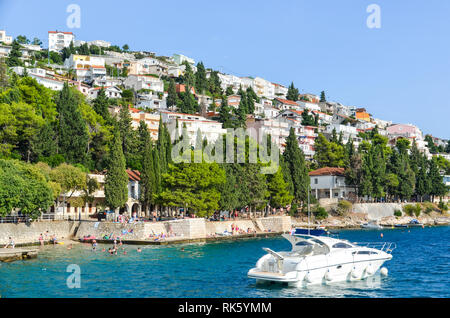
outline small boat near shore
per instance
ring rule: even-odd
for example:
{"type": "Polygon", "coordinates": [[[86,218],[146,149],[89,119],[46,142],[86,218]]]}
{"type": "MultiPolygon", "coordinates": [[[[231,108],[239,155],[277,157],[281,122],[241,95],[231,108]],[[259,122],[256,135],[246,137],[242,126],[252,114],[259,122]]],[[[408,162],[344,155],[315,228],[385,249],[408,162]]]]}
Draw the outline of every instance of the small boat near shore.
{"type": "Polygon", "coordinates": [[[374,220],[372,220],[366,223],[361,224],[361,228],[368,229],[380,229],[384,228],[379,224],[378,225],[378,221],[374,220]]]}
{"type": "Polygon", "coordinates": [[[361,243],[357,244],[344,240],[321,235],[304,234],[302,229],[297,229],[293,234],[283,234],[283,237],[291,243],[292,247],[291,251],[276,252],[268,248],[262,248],[268,253],[257,261],[256,266],[248,271],[248,277],[254,279],[258,282],[267,282],[286,283],[290,286],[304,286],[318,284],[326,284],[337,282],[359,280],[372,276],[379,270],[381,274],[387,275],[387,269],[381,267],[385,261],[392,259],[391,253],[396,247],[395,243],[361,243]]]}
{"type": "Polygon", "coordinates": [[[408,227],[422,227],[425,225],[421,223],[416,219],[411,220],[408,224],[407,223],[408,227]]]}

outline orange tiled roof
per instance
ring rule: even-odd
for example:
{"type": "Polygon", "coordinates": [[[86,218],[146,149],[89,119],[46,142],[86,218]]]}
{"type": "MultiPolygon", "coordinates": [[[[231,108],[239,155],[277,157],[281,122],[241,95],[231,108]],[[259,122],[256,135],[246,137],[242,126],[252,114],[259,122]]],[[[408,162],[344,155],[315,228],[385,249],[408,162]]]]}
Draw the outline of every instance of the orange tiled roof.
{"type": "Polygon", "coordinates": [[[325,167],[323,168],[322,168],[309,172],[309,176],[343,176],[345,172],[345,170],[344,168],[332,167],[325,167]]]}
{"type": "Polygon", "coordinates": [[[297,106],[299,106],[296,102],[289,100],[277,98],[275,98],[275,99],[284,104],[292,105],[297,106]]]}

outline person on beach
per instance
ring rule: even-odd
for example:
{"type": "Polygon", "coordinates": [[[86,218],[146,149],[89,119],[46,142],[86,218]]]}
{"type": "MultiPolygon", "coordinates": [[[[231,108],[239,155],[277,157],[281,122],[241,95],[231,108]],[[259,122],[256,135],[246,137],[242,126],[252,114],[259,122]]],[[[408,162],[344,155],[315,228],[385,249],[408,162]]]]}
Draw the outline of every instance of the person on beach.
{"type": "Polygon", "coordinates": [[[44,238],[42,234],[42,232],[39,237],[40,245],[43,246],[44,244],[44,238]]]}
{"type": "Polygon", "coordinates": [[[94,239],[92,242],[92,247],[95,252],[97,245],[97,244],[96,240],[94,239]]]}
{"type": "Polygon", "coordinates": [[[15,247],[15,243],[11,237],[9,237],[9,241],[5,246],[4,248],[8,248],[9,244],[10,245],[12,246],[10,247],[14,249],[15,247]]]}

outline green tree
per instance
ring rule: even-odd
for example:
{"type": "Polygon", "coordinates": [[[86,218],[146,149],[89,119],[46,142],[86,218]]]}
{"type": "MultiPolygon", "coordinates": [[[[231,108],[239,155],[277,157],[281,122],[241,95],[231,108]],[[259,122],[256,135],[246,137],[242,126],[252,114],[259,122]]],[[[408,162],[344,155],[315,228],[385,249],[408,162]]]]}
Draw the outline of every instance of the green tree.
{"type": "Polygon", "coordinates": [[[197,92],[201,94],[204,94],[207,89],[208,84],[206,76],[206,70],[202,62],[197,63],[197,71],[195,74],[195,87],[197,92]]]}
{"type": "Polygon", "coordinates": [[[143,205],[143,210],[147,211],[154,202],[155,196],[158,192],[156,181],[155,172],[154,156],[153,152],[154,152],[151,140],[149,140],[145,145],[143,160],[142,165],[140,187],[141,190],[140,199],[143,205]]]}
{"type": "Polygon", "coordinates": [[[53,191],[45,177],[37,167],[21,162],[13,160],[4,160],[0,159],[0,216],[9,216],[14,209],[19,210],[22,214],[30,217],[34,220],[49,208],[53,201],[53,191]]]}
{"type": "Polygon", "coordinates": [[[93,101],[93,108],[96,113],[100,115],[108,122],[110,122],[111,118],[110,114],[108,110],[109,105],[108,98],[105,93],[105,89],[102,87],[99,91],[96,98],[93,101]]]}
{"type": "Polygon", "coordinates": [[[128,201],[128,175],[126,172],[125,159],[122,148],[121,141],[120,132],[115,133],[112,146],[108,156],[108,167],[104,185],[105,197],[105,203],[110,209],[114,210],[123,206],[128,201]]]}
{"type": "Polygon", "coordinates": [[[177,104],[177,95],[176,90],[175,81],[171,78],[169,83],[167,101],[167,107],[170,108],[175,107],[177,104]]]}
{"type": "Polygon", "coordinates": [[[66,81],[57,99],[58,123],[58,152],[63,154],[68,161],[74,163],[81,163],[85,161],[87,152],[87,146],[89,137],[86,123],[81,114],[78,103],[66,81]]]}
{"type": "Polygon", "coordinates": [[[325,91],[321,91],[320,96],[320,102],[326,102],[326,100],[325,91]]]}
{"type": "Polygon", "coordinates": [[[299,94],[299,90],[298,89],[294,87],[294,83],[292,82],[290,86],[288,87],[288,91],[286,97],[288,100],[297,101],[298,101],[299,94]]]}
{"type": "Polygon", "coordinates": [[[223,95],[221,105],[219,111],[219,117],[218,121],[222,123],[223,124],[223,128],[232,128],[233,126],[232,118],[231,113],[231,109],[228,105],[227,97],[223,95]]]}
{"type": "Polygon", "coordinates": [[[329,141],[320,133],[315,141],[314,149],[315,147],[315,153],[314,158],[317,163],[319,168],[326,167],[345,167],[345,154],[344,147],[337,143],[329,141]]]}
{"type": "Polygon", "coordinates": [[[20,45],[18,41],[16,40],[15,39],[12,43],[12,45],[11,50],[9,54],[6,62],[9,67],[20,66],[22,65],[22,60],[21,62],[20,58],[22,55],[21,51],[20,50],[20,45]]]}
{"type": "Polygon", "coordinates": [[[219,208],[220,193],[218,189],[219,185],[224,183],[226,179],[224,172],[217,163],[181,163],[174,165],[170,164],[168,172],[162,176],[165,190],[160,194],[160,200],[167,206],[188,208],[191,213],[195,213],[198,217],[210,216],[213,212],[219,208]]]}
{"type": "Polygon", "coordinates": [[[290,181],[293,186],[293,193],[295,202],[304,202],[307,197],[310,181],[304,155],[301,149],[299,148],[297,138],[296,139],[294,128],[291,127],[289,135],[286,140],[286,146],[283,155],[287,168],[290,173],[290,181]]]}
{"type": "Polygon", "coordinates": [[[277,208],[284,207],[291,203],[294,198],[294,196],[290,194],[288,184],[284,180],[282,170],[280,166],[278,171],[274,174],[269,177],[268,190],[270,194],[270,200],[269,202],[271,206],[277,208]]]}

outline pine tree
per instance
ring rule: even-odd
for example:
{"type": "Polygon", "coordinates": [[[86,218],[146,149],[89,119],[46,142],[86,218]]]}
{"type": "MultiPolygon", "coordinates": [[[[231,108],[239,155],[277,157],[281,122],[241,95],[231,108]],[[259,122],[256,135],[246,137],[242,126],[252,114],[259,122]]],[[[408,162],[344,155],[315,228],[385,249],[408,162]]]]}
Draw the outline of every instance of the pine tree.
{"type": "Polygon", "coordinates": [[[321,91],[320,98],[320,102],[326,102],[326,100],[325,91],[321,91]]]}
{"type": "Polygon", "coordinates": [[[289,100],[294,101],[298,101],[299,91],[298,89],[294,87],[294,83],[292,82],[290,86],[288,87],[288,91],[286,97],[289,100]]]}
{"type": "Polygon", "coordinates": [[[431,193],[431,181],[428,177],[428,165],[429,167],[428,161],[425,155],[421,155],[418,161],[418,164],[416,170],[416,180],[415,191],[416,195],[420,197],[420,201],[422,202],[423,201],[423,197],[431,193]]]}
{"type": "Polygon", "coordinates": [[[195,74],[195,87],[198,93],[203,94],[207,89],[207,84],[206,71],[204,66],[202,62],[199,62],[197,65],[197,71],[195,74]]]}
{"type": "Polygon", "coordinates": [[[271,206],[277,208],[284,207],[291,203],[294,197],[290,194],[288,185],[285,181],[283,175],[281,166],[275,174],[269,176],[268,189],[270,196],[270,200],[269,202],[271,206]]]}
{"type": "Polygon", "coordinates": [[[232,86],[228,86],[226,89],[226,96],[229,96],[234,94],[234,92],[232,86]]]}
{"type": "Polygon", "coordinates": [[[12,44],[12,47],[7,59],[7,62],[6,62],[9,67],[20,66],[22,65],[22,60],[21,62],[20,58],[22,55],[20,48],[21,47],[18,41],[16,40],[14,40],[12,44]]]}
{"type": "Polygon", "coordinates": [[[105,202],[108,207],[113,210],[123,206],[128,201],[128,175],[126,171],[125,158],[122,150],[120,132],[117,131],[114,135],[113,142],[108,157],[107,174],[105,180],[104,190],[105,192],[105,202]]]}
{"type": "Polygon", "coordinates": [[[430,188],[430,193],[429,193],[432,197],[432,201],[434,201],[435,197],[438,196],[444,196],[448,190],[446,186],[443,182],[443,177],[440,175],[439,168],[436,157],[434,157],[430,160],[429,164],[429,168],[428,177],[431,187],[430,188]]]}
{"type": "Polygon", "coordinates": [[[58,152],[63,154],[68,161],[72,163],[82,163],[86,160],[87,148],[89,137],[86,123],[81,114],[77,101],[66,81],[63,88],[60,92],[56,103],[58,114],[58,121],[59,125],[58,130],[58,152]]]}
{"type": "Polygon", "coordinates": [[[219,111],[219,117],[218,121],[222,123],[223,124],[223,128],[232,128],[233,124],[232,123],[231,115],[230,111],[231,111],[230,107],[228,105],[227,97],[223,95],[221,105],[219,111]]]}

